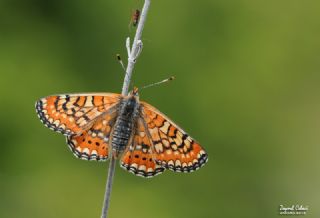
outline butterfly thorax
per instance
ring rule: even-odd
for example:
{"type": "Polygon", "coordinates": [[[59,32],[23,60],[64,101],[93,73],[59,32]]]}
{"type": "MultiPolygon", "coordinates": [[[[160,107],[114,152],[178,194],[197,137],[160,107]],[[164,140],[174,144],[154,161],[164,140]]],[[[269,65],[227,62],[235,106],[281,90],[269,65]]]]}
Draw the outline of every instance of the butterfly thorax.
{"type": "Polygon", "coordinates": [[[138,98],[133,95],[128,96],[130,97],[126,97],[121,100],[119,106],[119,113],[114,126],[111,138],[111,144],[113,152],[113,153],[116,157],[123,152],[130,142],[131,137],[133,134],[133,132],[139,111],[139,105],[138,98]]]}

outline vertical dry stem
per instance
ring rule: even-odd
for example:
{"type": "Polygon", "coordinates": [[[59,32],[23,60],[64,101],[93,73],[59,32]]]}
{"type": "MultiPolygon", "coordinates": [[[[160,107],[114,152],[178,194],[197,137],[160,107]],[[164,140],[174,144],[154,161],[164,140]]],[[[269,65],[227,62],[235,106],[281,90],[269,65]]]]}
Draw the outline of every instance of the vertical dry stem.
{"type": "Polygon", "coordinates": [[[136,60],[139,50],[139,42],[141,42],[141,39],[142,33],[146,19],[148,10],[149,10],[150,4],[150,0],[145,0],[144,4],[140,18],[137,29],[134,39],[132,47],[131,52],[128,58],[128,65],[126,70],[126,74],[124,80],[122,91],[122,95],[127,95],[131,79],[132,74],[136,60]]]}
{"type": "MultiPolygon", "coordinates": [[[[141,50],[138,49],[142,49],[142,44],[141,39],[142,33],[146,19],[150,4],[150,0],[145,0],[139,22],[134,39],[131,51],[129,52],[128,63],[122,89],[122,95],[128,95],[128,91],[134,66],[141,50]]],[[[106,218],[108,214],[108,211],[110,202],[110,198],[112,187],[115,170],[116,162],[116,158],[112,155],[111,155],[108,172],[108,176],[107,181],[106,188],[103,205],[102,211],[101,218],[106,218]]]]}

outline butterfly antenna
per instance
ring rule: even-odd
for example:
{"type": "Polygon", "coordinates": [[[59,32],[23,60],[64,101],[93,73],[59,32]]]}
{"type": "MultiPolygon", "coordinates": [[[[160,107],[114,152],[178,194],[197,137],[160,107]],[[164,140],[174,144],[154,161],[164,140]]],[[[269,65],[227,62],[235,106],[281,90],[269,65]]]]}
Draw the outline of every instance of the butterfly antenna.
{"type": "MultiPolygon", "coordinates": [[[[123,69],[125,74],[127,74],[126,69],[123,62],[121,57],[120,54],[116,54],[117,59],[120,64],[121,65],[123,69]]],[[[133,87],[133,83],[132,84],[131,82],[130,87],[133,87]]]]}
{"type": "Polygon", "coordinates": [[[125,73],[126,73],[126,69],[122,60],[120,54],[116,54],[116,55],[118,61],[122,67],[125,73]]]}
{"type": "Polygon", "coordinates": [[[158,82],[144,86],[140,89],[143,89],[148,88],[153,86],[168,82],[174,80],[175,78],[176,77],[172,76],[168,78],[158,82]]]}

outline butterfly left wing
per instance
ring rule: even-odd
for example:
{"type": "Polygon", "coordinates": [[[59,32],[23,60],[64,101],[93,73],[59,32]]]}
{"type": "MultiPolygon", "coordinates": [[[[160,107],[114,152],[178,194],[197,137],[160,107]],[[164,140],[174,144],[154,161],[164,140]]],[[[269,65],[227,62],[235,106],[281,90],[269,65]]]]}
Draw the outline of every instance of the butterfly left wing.
{"type": "Polygon", "coordinates": [[[138,118],[135,130],[135,133],[132,139],[132,142],[124,153],[121,159],[121,163],[120,164],[122,168],[138,176],[149,178],[157,175],[162,173],[166,169],[155,162],[155,157],[151,142],[149,137],[147,131],[144,126],[142,118],[138,118]]]}
{"type": "Polygon", "coordinates": [[[152,140],[155,152],[155,159],[158,164],[168,169],[178,172],[191,172],[200,168],[208,161],[208,157],[206,151],[192,138],[185,132],[162,113],[152,106],[144,102],[141,102],[143,115],[146,127],[152,140]]]}
{"type": "Polygon", "coordinates": [[[92,160],[103,161],[107,159],[109,155],[109,151],[111,150],[109,146],[110,142],[109,141],[111,131],[117,116],[117,111],[112,111],[110,114],[108,113],[102,116],[96,120],[90,129],[86,130],[79,135],[75,135],[67,136],[67,143],[70,149],[76,157],[86,160],[92,160]]]}
{"type": "Polygon", "coordinates": [[[44,124],[46,126],[54,131],[62,133],[67,136],[76,135],[80,135],[84,131],[88,129],[92,126],[94,120],[105,113],[112,108],[120,101],[121,95],[113,93],[95,93],[91,94],[90,93],[86,94],[70,94],[62,95],[50,96],[43,98],[36,102],[36,110],[40,119],[44,124]]]}

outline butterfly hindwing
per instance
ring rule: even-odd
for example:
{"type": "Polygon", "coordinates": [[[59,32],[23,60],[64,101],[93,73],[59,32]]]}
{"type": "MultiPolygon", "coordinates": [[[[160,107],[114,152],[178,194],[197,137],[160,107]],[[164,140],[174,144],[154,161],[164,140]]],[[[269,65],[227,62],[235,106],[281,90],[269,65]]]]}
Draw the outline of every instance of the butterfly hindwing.
{"type": "Polygon", "coordinates": [[[149,178],[162,173],[166,169],[155,162],[154,154],[150,140],[143,125],[143,121],[139,118],[137,122],[136,132],[133,137],[132,142],[125,153],[123,155],[121,161],[121,167],[136,175],[144,177],[149,178]]]}
{"type": "Polygon", "coordinates": [[[95,121],[95,122],[90,129],[86,130],[79,135],[67,136],[67,142],[69,147],[76,157],[87,160],[94,160],[103,161],[107,159],[110,151],[109,144],[109,140],[111,131],[115,121],[116,111],[111,114],[107,114],[95,121]]]}
{"type": "Polygon", "coordinates": [[[155,108],[152,106],[144,102],[140,102],[143,107],[143,115],[154,147],[155,153],[155,159],[157,163],[166,168],[178,172],[191,172],[200,168],[207,162],[208,158],[207,154],[201,146],[192,138],[179,127],[175,124],[167,117],[155,108]]]}
{"type": "Polygon", "coordinates": [[[43,98],[36,102],[36,108],[38,115],[40,119],[46,126],[55,131],[60,132],[67,136],[74,135],[78,135],[88,128],[92,125],[92,121],[107,111],[119,101],[120,94],[108,93],[98,93],[94,94],[70,94],[62,95],[50,96],[43,98]]]}

